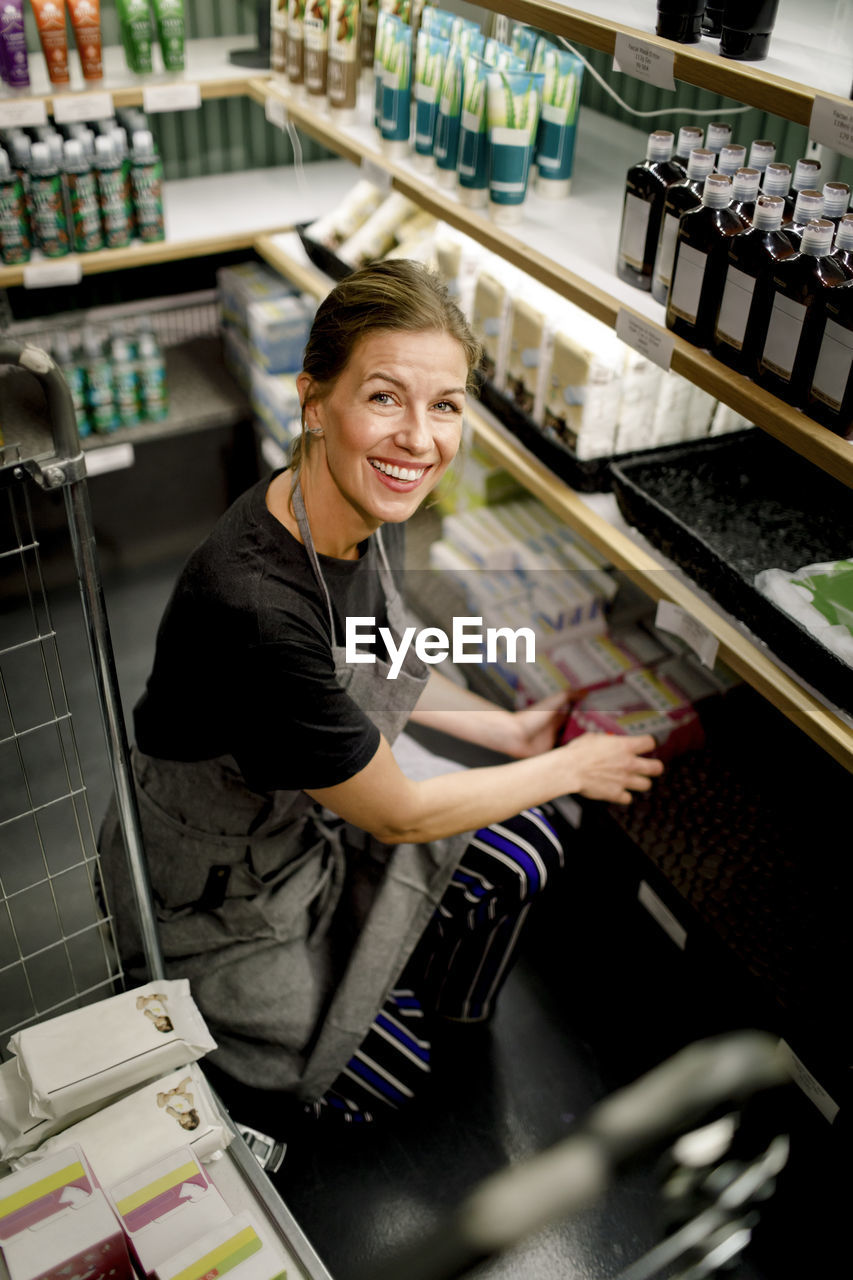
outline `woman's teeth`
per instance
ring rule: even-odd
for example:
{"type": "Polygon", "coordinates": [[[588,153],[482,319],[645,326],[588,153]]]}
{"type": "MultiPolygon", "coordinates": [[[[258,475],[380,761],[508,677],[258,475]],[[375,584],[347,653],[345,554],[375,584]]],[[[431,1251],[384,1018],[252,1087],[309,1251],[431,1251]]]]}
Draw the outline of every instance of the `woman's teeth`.
{"type": "Polygon", "coordinates": [[[390,465],[376,460],[370,459],[371,465],[376,469],[394,478],[406,481],[411,481],[419,479],[427,468],[424,467],[415,469],[411,468],[400,467],[396,465],[390,465]]]}

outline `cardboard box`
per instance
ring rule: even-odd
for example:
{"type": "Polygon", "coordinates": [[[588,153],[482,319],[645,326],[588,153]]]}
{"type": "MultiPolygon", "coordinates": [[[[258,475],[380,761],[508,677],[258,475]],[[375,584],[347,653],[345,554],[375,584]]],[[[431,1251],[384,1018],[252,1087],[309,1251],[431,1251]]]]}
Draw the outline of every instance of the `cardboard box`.
{"type": "Polygon", "coordinates": [[[193,1244],[175,1254],[157,1267],[155,1274],[158,1280],[201,1280],[228,1272],[229,1280],[286,1280],[288,1259],[280,1245],[275,1241],[269,1228],[256,1214],[244,1210],[225,1223],[211,1230],[193,1244]]]}

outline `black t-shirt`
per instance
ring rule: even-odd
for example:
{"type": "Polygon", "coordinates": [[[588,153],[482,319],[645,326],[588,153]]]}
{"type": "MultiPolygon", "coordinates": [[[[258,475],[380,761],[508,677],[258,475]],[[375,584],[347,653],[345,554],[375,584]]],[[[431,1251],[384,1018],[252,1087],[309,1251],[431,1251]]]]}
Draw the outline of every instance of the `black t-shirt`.
{"type": "MultiPolygon", "coordinates": [[[[327,608],[304,547],[265,507],[269,477],[238,498],[182,570],[159,629],[153,670],[134,714],[137,745],[143,753],[166,760],[194,761],[232,754],[250,788],[257,791],[306,789],[334,785],[354,776],[373,758],[379,742],[379,731],[336,681],[327,608]]],[[[357,562],[319,556],[335,618],[335,644],[344,645],[346,616],[375,617],[377,628],[387,623],[375,536],[363,543],[357,562]]],[[[387,524],[381,531],[388,560],[395,570],[403,562],[403,527],[387,524]]]]}

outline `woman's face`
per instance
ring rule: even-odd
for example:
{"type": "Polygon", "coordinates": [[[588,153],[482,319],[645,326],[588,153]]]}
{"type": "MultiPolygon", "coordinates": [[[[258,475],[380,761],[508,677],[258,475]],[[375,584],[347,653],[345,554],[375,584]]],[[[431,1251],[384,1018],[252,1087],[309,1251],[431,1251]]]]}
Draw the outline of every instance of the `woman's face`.
{"type": "MultiPolygon", "coordinates": [[[[468,369],[464,349],[454,337],[439,331],[406,332],[374,330],[356,343],[348,362],[327,396],[306,405],[306,426],[322,429],[327,486],[331,481],[333,502],[343,499],[368,526],[408,519],[438,482],[459,449],[468,369]]],[[[310,380],[304,373],[299,380],[300,397],[310,394],[310,380]]]]}

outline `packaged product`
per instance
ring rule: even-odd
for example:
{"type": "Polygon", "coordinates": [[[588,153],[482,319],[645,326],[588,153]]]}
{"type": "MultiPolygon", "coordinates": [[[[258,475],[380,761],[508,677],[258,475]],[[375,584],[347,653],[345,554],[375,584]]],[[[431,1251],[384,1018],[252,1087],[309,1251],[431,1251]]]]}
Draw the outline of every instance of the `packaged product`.
{"type": "Polygon", "coordinates": [[[254,261],[249,261],[229,267],[220,268],[216,274],[221,317],[224,323],[234,325],[248,336],[248,308],[251,303],[279,298],[293,293],[293,287],[272,269],[254,261]]]}
{"type": "Polygon", "coordinates": [[[358,181],[333,211],[319,218],[305,228],[306,238],[323,245],[333,252],[359,228],[381,203],[384,193],[367,179],[358,181]]]}
{"type": "Polygon", "coordinates": [[[36,1118],[31,1115],[29,1107],[30,1094],[28,1086],[19,1073],[17,1060],[13,1057],[0,1066],[0,1158],[9,1161],[39,1146],[50,1137],[97,1110],[101,1105],[100,1100],[87,1107],[58,1119],[36,1118]]]}
{"type": "Polygon", "coordinates": [[[553,432],[583,460],[607,455],[613,453],[616,427],[621,401],[621,374],[624,363],[624,352],[612,332],[588,316],[582,316],[574,309],[562,312],[557,319],[547,358],[548,362],[543,382],[542,425],[553,432]]]}
{"type": "Polygon", "coordinates": [[[483,270],[478,275],[474,289],[471,320],[473,329],[484,349],[483,364],[486,376],[497,388],[504,387],[506,366],[509,341],[509,328],[508,321],[511,303],[511,295],[507,285],[489,270],[483,270]]]}
{"type": "Polygon", "coordinates": [[[257,364],[252,363],[250,373],[249,395],[254,413],[271,437],[286,451],[301,431],[301,409],[295,377],[291,374],[265,374],[257,364]]]}
{"type": "Polygon", "coordinates": [[[394,244],[399,230],[404,221],[418,212],[417,206],[400,192],[391,192],[382,203],[350,238],[339,247],[338,256],[353,269],[383,257],[394,244]]]}
{"type": "Polygon", "coordinates": [[[260,1216],[250,1211],[243,1211],[206,1233],[193,1243],[158,1265],[155,1273],[157,1280],[184,1280],[228,1274],[230,1280],[284,1280],[290,1260],[273,1237],[270,1229],[260,1216]]]}
{"type": "Polygon", "coordinates": [[[650,734],[656,739],[655,757],[666,760],[704,743],[704,736],[698,715],[682,695],[674,689],[661,685],[652,671],[629,674],[624,681],[591,692],[573,707],[561,740],[567,742],[587,732],[636,735],[650,734]]]}
{"type": "Polygon", "coordinates": [[[302,358],[310,330],[314,308],[300,296],[289,295],[268,301],[251,303],[247,310],[249,340],[251,359],[265,373],[274,374],[298,372],[302,366],[302,358]]]}

